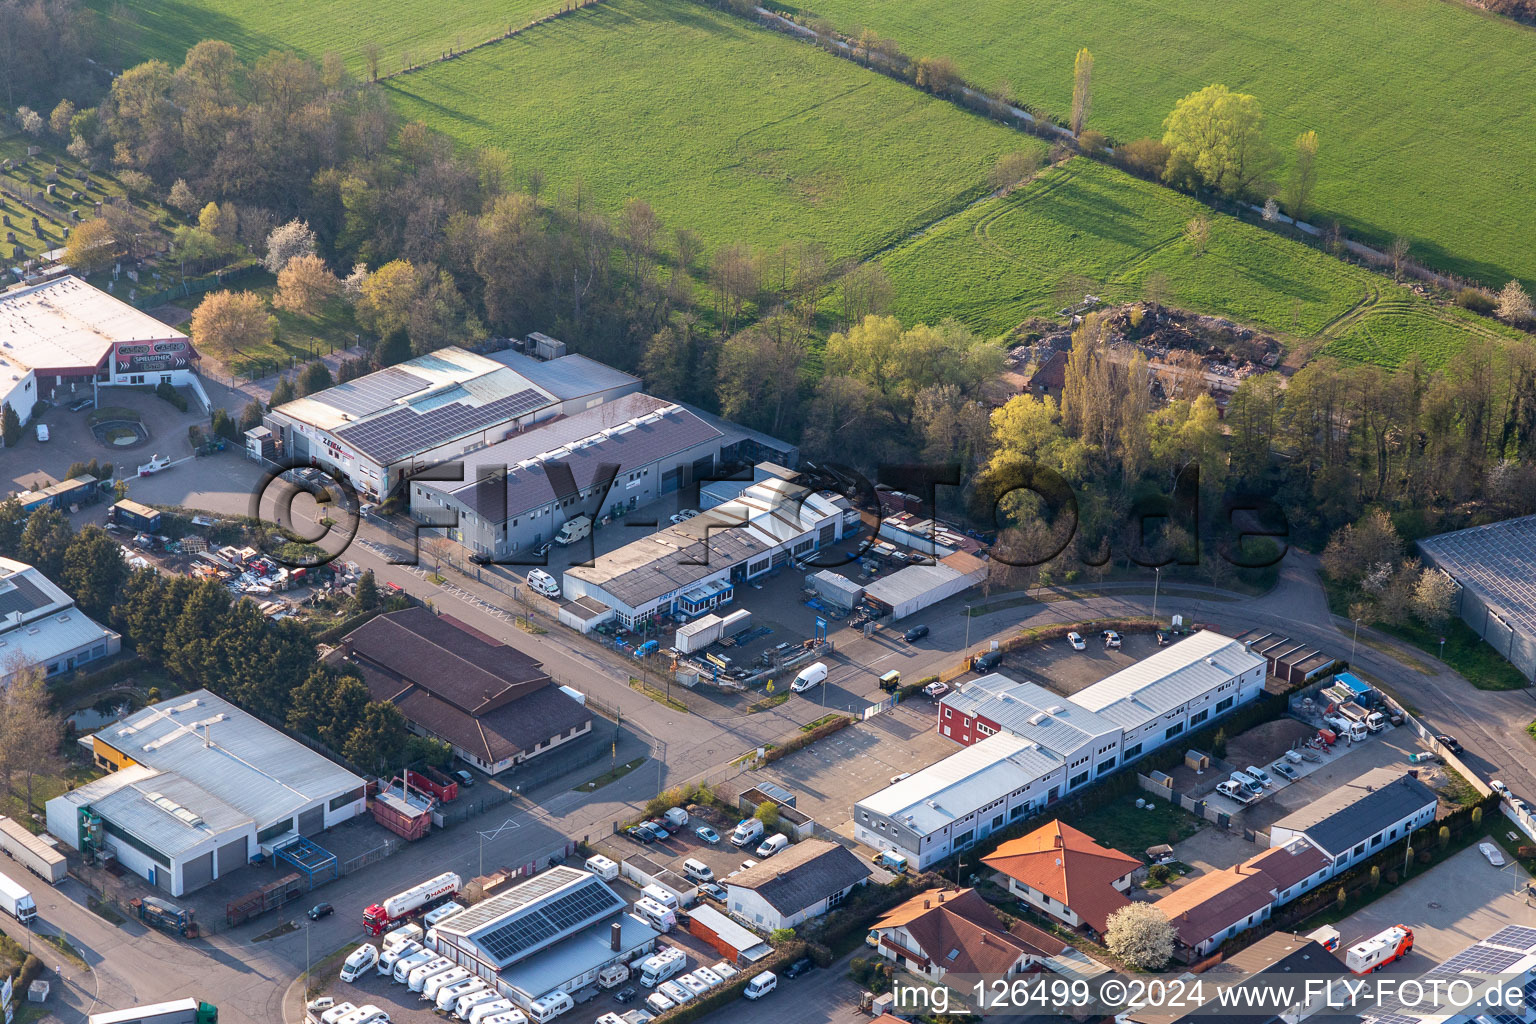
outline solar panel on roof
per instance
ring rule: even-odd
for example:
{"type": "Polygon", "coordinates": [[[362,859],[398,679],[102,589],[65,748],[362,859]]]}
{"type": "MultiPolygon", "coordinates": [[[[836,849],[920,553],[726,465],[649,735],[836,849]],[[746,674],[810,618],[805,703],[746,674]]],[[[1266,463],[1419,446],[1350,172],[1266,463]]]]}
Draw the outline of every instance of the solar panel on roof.
{"type": "Polygon", "coordinates": [[[1421,1024],[1421,1017],[1414,1015],[1394,1013],[1376,1014],[1367,1014],[1367,1019],[1373,1024],[1421,1024]]]}
{"type": "Polygon", "coordinates": [[[457,401],[421,412],[409,407],[402,407],[373,419],[339,428],[335,433],[340,438],[381,462],[392,462],[411,453],[425,451],[452,439],[517,417],[547,405],[548,399],[541,393],[530,388],[479,406],[472,406],[457,401]]]}
{"type": "Polygon", "coordinates": [[[1524,957],[1526,953],[1491,947],[1483,943],[1479,943],[1457,954],[1445,962],[1432,969],[1430,973],[1461,973],[1465,972],[1486,973],[1497,973],[1502,972],[1524,957]]]}
{"type": "Polygon", "coordinates": [[[1505,927],[1484,941],[1489,944],[1527,951],[1536,950],[1536,928],[1515,925],[1505,927]]]}
{"type": "Polygon", "coordinates": [[[317,401],[354,416],[363,416],[375,412],[396,400],[430,386],[430,381],[398,367],[390,367],[364,377],[332,387],[311,397],[317,401]]]}
{"type": "Polygon", "coordinates": [[[500,964],[506,965],[558,936],[573,931],[622,908],[624,902],[597,879],[591,877],[583,884],[541,906],[535,902],[571,882],[571,873],[553,871],[542,885],[531,885],[528,890],[519,892],[522,909],[504,923],[477,937],[476,942],[500,964]]]}

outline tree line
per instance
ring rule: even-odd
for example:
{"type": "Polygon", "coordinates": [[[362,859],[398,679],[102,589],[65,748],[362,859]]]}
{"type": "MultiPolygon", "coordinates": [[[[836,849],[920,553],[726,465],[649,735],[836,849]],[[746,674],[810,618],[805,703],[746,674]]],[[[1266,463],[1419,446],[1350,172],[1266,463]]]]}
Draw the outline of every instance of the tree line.
{"type": "MultiPolygon", "coordinates": [[[[389,701],[374,701],[360,676],[318,663],[316,644],[306,627],[293,619],[270,620],[247,598],[237,598],[213,579],[163,575],[151,569],[130,570],[118,541],[99,526],[89,525],[76,532],[61,513],[45,507],[26,514],[15,498],[0,502],[0,554],[32,564],[72,596],[87,615],[112,625],[141,659],[162,668],[189,687],[204,687],[266,720],[312,737],[364,770],[379,772],[424,758],[442,760],[441,745],[410,735],[401,711],[389,701]]],[[[370,572],[358,586],[356,611],[379,610],[382,601],[370,572]]],[[[7,768],[0,755],[0,778],[7,768]]],[[[0,747],[6,733],[0,724],[0,747]]]]}

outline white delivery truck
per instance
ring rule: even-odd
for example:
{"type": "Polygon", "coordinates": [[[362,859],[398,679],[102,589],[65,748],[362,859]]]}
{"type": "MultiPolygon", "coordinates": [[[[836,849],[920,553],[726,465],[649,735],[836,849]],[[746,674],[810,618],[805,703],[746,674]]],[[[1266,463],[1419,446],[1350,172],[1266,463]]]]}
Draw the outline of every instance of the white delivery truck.
{"type": "Polygon", "coordinates": [[[35,901],[27,889],[4,874],[0,874],[0,908],[17,920],[21,924],[28,924],[36,917],[37,911],[35,901]]]}
{"type": "Polygon", "coordinates": [[[44,838],[33,833],[14,819],[0,816],[0,848],[29,870],[51,884],[57,884],[66,877],[68,869],[65,857],[44,838]]]}
{"type": "Polygon", "coordinates": [[[730,837],[731,843],[739,847],[744,847],[756,841],[763,835],[764,829],[763,822],[755,818],[749,818],[741,820],[733,831],[730,837]]]}
{"type": "Polygon", "coordinates": [[[768,994],[776,988],[777,976],[772,972],[765,971],[754,977],[747,985],[744,990],[744,996],[750,1000],[756,1000],[768,994]]]}

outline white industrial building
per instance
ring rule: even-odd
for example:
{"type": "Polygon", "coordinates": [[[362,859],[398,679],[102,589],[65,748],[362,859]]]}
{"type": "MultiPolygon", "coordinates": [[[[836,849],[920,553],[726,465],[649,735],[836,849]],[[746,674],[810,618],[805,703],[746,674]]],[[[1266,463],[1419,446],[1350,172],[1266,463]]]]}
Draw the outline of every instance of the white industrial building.
{"type": "Polygon", "coordinates": [[[857,887],[866,884],[872,871],[854,852],[839,843],[821,839],[805,839],[753,866],[725,878],[726,904],[732,914],[763,932],[795,927],[805,921],[826,914],[837,906],[857,887]]]}
{"type": "Polygon", "coordinates": [[[629,394],[576,414],[544,423],[462,457],[463,475],[460,481],[414,481],[409,492],[411,514],[420,522],[444,526],[448,536],[478,554],[502,558],[550,540],[566,520],[578,516],[621,515],[714,474],[724,434],[680,406],[643,394],[629,394]],[[600,475],[606,465],[614,469],[611,481],[600,475]]]}
{"type": "Polygon", "coordinates": [[[1279,847],[1303,837],[1324,854],[1330,864],[1329,878],[1395,842],[1406,840],[1413,831],[1434,823],[1437,804],[1436,793],[1405,769],[1381,766],[1337,788],[1271,825],[1270,846],[1279,847]]]}
{"type": "Polygon", "coordinates": [[[745,488],[739,495],[679,525],[669,527],[598,557],[592,565],[571,567],[563,573],[563,594],[569,601],[588,597],[613,610],[616,620],[629,629],[661,613],[692,618],[731,601],[737,585],[837,541],[859,525],[858,513],[845,498],[826,491],[814,491],[784,478],[770,477],[745,488]]]}
{"type": "Polygon", "coordinates": [[[870,583],[865,589],[864,597],[882,611],[888,613],[894,622],[981,583],[987,572],[986,562],[964,551],[956,551],[944,556],[932,565],[912,565],[870,583]]]}
{"type": "Polygon", "coordinates": [[[348,479],[360,491],[375,499],[388,495],[410,474],[505,440],[536,423],[581,412],[639,390],[639,379],[582,356],[571,354],[543,362],[512,351],[483,356],[450,346],[285,404],[269,412],[263,423],[275,436],[285,459],[325,467],[348,479]]]}
{"type": "Polygon", "coordinates": [[[42,666],[49,678],[72,671],[80,666],[119,653],[121,642],[120,635],[102,626],[83,613],[68,595],[32,565],[0,556],[0,682],[9,677],[15,666],[42,666]]]}
{"type": "Polygon", "coordinates": [[[937,727],[940,733],[970,746],[855,804],[855,838],[877,849],[893,849],[907,856],[914,867],[924,869],[1015,820],[1028,815],[1263,693],[1265,661],[1232,639],[1210,631],[1202,631],[1066,698],[1032,683],[1017,683],[995,674],[975,681],[942,702],[937,727]]]}
{"type": "Polygon", "coordinates": [[[259,848],[269,849],[295,836],[312,836],[366,811],[364,780],[205,690],[198,690],[145,708],[81,741],[111,774],[46,802],[48,832],[77,850],[93,843],[94,826],[100,826],[100,852],[109,852],[124,866],[175,897],[193,891],[246,864],[259,848]]]}
{"type": "Polygon", "coordinates": [[[39,399],[48,399],[58,404],[74,396],[94,396],[97,386],[170,384],[193,387],[206,404],[194,372],[198,357],[187,336],[126,303],[71,275],[0,294],[0,339],[0,403],[9,404],[25,424],[39,399]]]}
{"type": "Polygon", "coordinates": [[[595,982],[601,969],[613,963],[627,963],[654,948],[659,933],[626,910],[627,904],[604,881],[590,872],[562,865],[553,867],[438,924],[427,939],[430,948],[494,986],[500,993],[526,1011],[533,1002],[560,990],[573,995],[595,982]]]}

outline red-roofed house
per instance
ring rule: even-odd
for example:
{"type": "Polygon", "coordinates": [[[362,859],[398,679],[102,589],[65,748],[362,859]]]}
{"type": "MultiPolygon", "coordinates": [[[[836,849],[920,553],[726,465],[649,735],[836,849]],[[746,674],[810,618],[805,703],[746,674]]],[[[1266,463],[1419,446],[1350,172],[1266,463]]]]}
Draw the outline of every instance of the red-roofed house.
{"type": "Polygon", "coordinates": [[[1143,866],[1140,860],[1117,850],[1099,845],[1092,837],[1058,820],[1003,845],[982,861],[1008,878],[1008,890],[1036,909],[1073,927],[1085,926],[1096,934],[1104,933],[1109,915],[1130,903],[1126,895],[1136,874],[1143,866]]]}
{"type": "Polygon", "coordinates": [[[1272,848],[1236,866],[1204,874],[1179,887],[1154,904],[1175,927],[1179,944],[1195,956],[1204,956],[1227,939],[1270,918],[1273,909],[1314,887],[1329,876],[1330,859],[1304,838],[1298,838],[1284,846],[1272,848]]]}
{"type": "Polygon", "coordinates": [[[950,971],[962,974],[1010,975],[1038,968],[1050,957],[1060,954],[1066,946],[1046,933],[1032,930],[1024,936],[1004,929],[994,909],[971,888],[957,890],[931,889],[899,905],[874,924],[866,940],[882,956],[930,980],[939,981],[950,971]]]}

